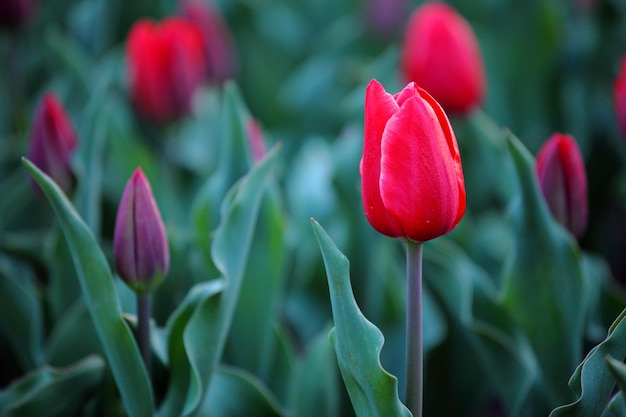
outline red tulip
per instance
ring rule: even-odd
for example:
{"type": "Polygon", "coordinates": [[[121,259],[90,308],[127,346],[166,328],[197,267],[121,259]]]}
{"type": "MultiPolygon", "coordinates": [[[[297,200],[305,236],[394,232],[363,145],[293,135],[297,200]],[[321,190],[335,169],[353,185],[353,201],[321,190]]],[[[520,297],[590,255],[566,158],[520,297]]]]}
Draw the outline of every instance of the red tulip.
{"type": "Polygon", "coordinates": [[[405,238],[414,241],[426,241],[450,232],[458,223],[465,212],[466,200],[464,180],[458,146],[454,133],[447,117],[440,105],[424,90],[410,82],[401,92],[394,95],[388,94],[377,80],[372,80],[367,87],[365,101],[364,147],[361,165],[363,204],[367,219],[376,230],[390,237],[405,238]]]}
{"type": "Polygon", "coordinates": [[[440,103],[447,112],[466,113],[480,104],[484,96],[485,80],[483,64],[477,40],[468,22],[453,9],[444,3],[432,2],[424,4],[413,13],[406,29],[401,57],[401,68],[406,81],[413,81],[426,90],[440,103]]]}
{"type": "Polygon", "coordinates": [[[137,168],[126,185],[119,205],[114,232],[114,255],[117,272],[122,279],[135,291],[142,293],[151,291],[157,287],[169,270],[169,251],[167,237],[158,207],[155,201],[150,185],[141,168],[137,168]]]}
{"type": "Polygon", "coordinates": [[[622,60],[619,74],[614,83],[614,104],[617,115],[618,122],[620,130],[623,136],[626,137],[626,55],[622,60]]]}
{"type": "Polygon", "coordinates": [[[77,145],[77,136],[67,114],[54,93],[48,93],[43,96],[37,108],[32,129],[28,154],[29,159],[39,168],[48,175],[68,194],[73,188],[75,179],[70,162],[77,145]]]}
{"type": "Polygon", "coordinates": [[[541,148],[536,159],[536,171],[542,193],[554,217],[576,237],[580,237],[585,233],[587,222],[587,183],[584,162],[578,146],[573,137],[566,134],[554,133],[541,148]]]}
{"type": "Polygon", "coordinates": [[[205,80],[206,64],[202,34],[195,24],[179,18],[170,18],[158,23],[148,20],[141,20],[135,23],[129,33],[126,50],[130,87],[133,104],[143,116],[158,121],[165,121],[181,117],[190,111],[194,93],[205,80]]]}
{"type": "Polygon", "coordinates": [[[194,23],[202,32],[207,64],[207,75],[210,82],[217,83],[221,83],[235,75],[236,67],[235,45],[228,27],[224,21],[218,9],[206,1],[198,0],[187,0],[182,3],[181,8],[182,16],[186,19],[194,23]]]}

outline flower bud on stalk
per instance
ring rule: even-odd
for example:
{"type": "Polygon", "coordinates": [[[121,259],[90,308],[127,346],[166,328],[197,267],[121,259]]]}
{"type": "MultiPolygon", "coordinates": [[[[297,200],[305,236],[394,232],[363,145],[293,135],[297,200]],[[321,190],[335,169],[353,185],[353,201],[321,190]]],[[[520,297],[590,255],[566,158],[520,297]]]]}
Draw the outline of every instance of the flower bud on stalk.
{"type": "Polygon", "coordinates": [[[131,29],[127,41],[126,50],[130,92],[133,104],[140,114],[155,121],[162,122],[178,118],[190,112],[194,94],[206,78],[206,61],[202,33],[196,25],[181,18],[168,18],[159,23],[144,19],[135,23],[131,29]]]}
{"type": "Polygon", "coordinates": [[[622,59],[619,73],[614,84],[614,104],[620,132],[625,139],[626,137],[626,56],[622,58],[622,59]]]}
{"type": "Polygon", "coordinates": [[[200,0],[186,0],[181,3],[181,13],[184,18],[193,23],[201,30],[207,65],[207,77],[210,82],[219,84],[234,76],[236,71],[237,61],[235,54],[235,44],[228,27],[217,8],[208,2],[200,0]]]}
{"type": "Polygon", "coordinates": [[[447,112],[466,114],[481,103],[485,88],[485,78],[483,64],[478,43],[469,23],[450,6],[439,2],[430,2],[422,5],[411,16],[406,29],[401,56],[401,66],[403,75],[406,81],[413,81],[432,95],[447,112]]]}
{"type": "Polygon", "coordinates": [[[78,143],[76,134],[67,114],[54,93],[46,93],[39,103],[35,114],[28,153],[28,158],[40,169],[52,178],[67,194],[73,190],[75,183],[75,176],[69,163],[78,143]]]}
{"type": "Polygon", "coordinates": [[[157,287],[169,270],[169,251],[167,238],[162,220],[149,183],[141,168],[137,168],[126,185],[120,203],[117,215],[114,234],[114,255],[117,271],[119,275],[131,289],[138,293],[149,293],[157,287]]]}
{"type": "Polygon", "coordinates": [[[566,134],[554,133],[541,148],[536,159],[536,171],[542,193],[554,217],[578,239],[583,235],[586,229],[588,209],[587,192],[587,183],[584,162],[578,146],[573,137],[566,134]]]}
{"type": "Polygon", "coordinates": [[[387,236],[421,242],[433,239],[449,232],[457,225],[465,212],[466,200],[464,180],[457,141],[448,119],[441,107],[426,91],[410,83],[400,92],[394,95],[387,93],[378,81],[372,79],[367,88],[365,102],[364,146],[360,169],[362,178],[363,205],[367,219],[376,230],[387,236]]]}

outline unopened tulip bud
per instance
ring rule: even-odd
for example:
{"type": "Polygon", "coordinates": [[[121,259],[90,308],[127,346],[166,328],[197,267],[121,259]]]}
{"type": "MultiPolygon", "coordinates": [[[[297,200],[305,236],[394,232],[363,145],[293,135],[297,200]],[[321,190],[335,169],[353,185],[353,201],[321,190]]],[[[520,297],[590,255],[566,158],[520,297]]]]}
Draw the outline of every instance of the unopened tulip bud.
{"type": "Polygon", "coordinates": [[[441,2],[428,2],[419,7],[410,18],[405,34],[401,57],[401,67],[406,82],[412,81],[431,94],[447,112],[466,114],[481,103],[485,88],[485,78],[482,58],[478,44],[473,31],[468,22],[451,7],[441,2]]]}
{"type": "Polygon", "coordinates": [[[228,27],[218,9],[209,2],[200,0],[185,0],[181,5],[181,13],[183,17],[196,25],[202,33],[207,64],[207,72],[208,80],[213,83],[222,83],[226,80],[234,77],[236,71],[237,61],[235,53],[235,44],[228,27]]]}
{"type": "Polygon", "coordinates": [[[422,242],[433,239],[449,232],[459,223],[466,210],[466,194],[458,144],[448,118],[439,104],[424,90],[410,82],[401,92],[394,95],[387,93],[378,81],[372,80],[367,87],[365,103],[364,143],[361,167],[363,207],[368,220],[377,231],[388,236],[422,242]]]}
{"type": "Polygon", "coordinates": [[[114,255],[117,272],[130,288],[139,293],[148,293],[152,291],[158,286],[169,270],[169,253],[168,242],[163,222],[152,192],[151,187],[141,168],[137,168],[126,185],[118,209],[114,234],[114,255]]]}
{"type": "Polygon", "coordinates": [[[614,104],[620,132],[625,139],[626,137],[626,56],[622,58],[622,59],[619,73],[614,84],[614,104]]]}
{"type": "Polygon", "coordinates": [[[587,193],[587,183],[584,162],[578,146],[573,137],[567,134],[555,133],[549,139],[541,148],[536,159],[536,170],[541,190],[550,210],[555,218],[574,235],[579,238],[583,235],[586,229],[588,208],[587,193]]]}
{"type": "Polygon", "coordinates": [[[266,146],[264,137],[260,126],[257,120],[251,118],[247,121],[246,126],[248,140],[252,156],[254,162],[258,162],[265,156],[266,152],[266,146]]]}
{"type": "Polygon", "coordinates": [[[30,137],[28,157],[36,166],[48,175],[67,193],[71,192],[75,183],[75,177],[70,162],[77,145],[77,136],[66,112],[54,93],[46,93],[39,103],[36,112],[30,137]]]}
{"type": "Polygon", "coordinates": [[[129,33],[126,49],[130,90],[133,104],[140,114],[155,121],[163,122],[178,118],[186,114],[191,110],[194,94],[206,78],[206,62],[202,32],[195,24],[180,18],[168,18],[159,23],[148,20],[141,20],[135,23],[129,33]]]}

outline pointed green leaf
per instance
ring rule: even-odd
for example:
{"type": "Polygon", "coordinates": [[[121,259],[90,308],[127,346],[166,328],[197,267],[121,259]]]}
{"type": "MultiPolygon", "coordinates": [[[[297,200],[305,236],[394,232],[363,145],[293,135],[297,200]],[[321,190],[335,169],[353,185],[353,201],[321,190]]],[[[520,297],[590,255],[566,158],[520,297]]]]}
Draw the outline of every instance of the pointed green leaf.
{"type": "Polygon", "coordinates": [[[585,315],[584,281],[579,251],[572,237],[552,217],[540,193],[534,169],[533,158],[517,138],[509,133],[508,138],[509,147],[517,172],[520,184],[521,206],[516,213],[516,249],[504,273],[503,292],[503,301],[510,314],[528,338],[540,365],[543,387],[551,407],[573,399],[566,382],[581,358],[585,315]]]}
{"type": "Polygon", "coordinates": [[[314,232],[321,250],[327,272],[334,323],[334,327],[330,334],[331,341],[334,345],[340,370],[354,409],[358,417],[391,416],[411,416],[410,411],[399,401],[397,389],[397,379],[385,371],[380,364],[380,352],[384,343],[384,337],[380,330],[363,316],[355,301],[350,282],[349,271],[349,261],[338,249],[323,229],[315,220],[311,220],[314,232]]]}
{"type": "Polygon", "coordinates": [[[286,415],[270,391],[257,379],[251,374],[235,368],[222,366],[216,371],[208,394],[202,407],[202,415],[214,417],[278,417],[286,415]]]}
{"type": "Polygon", "coordinates": [[[114,377],[127,412],[131,417],[152,416],[153,402],[152,391],[148,376],[132,333],[122,316],[118,298],[114,288],[113,278],[107,262],[95,239],[60,188],[45,174],[25,158],[23,163],[44,192],[54,211],[68,242],[84,298],[97,334],[104,350],[108,364],[114,377]]]}
{"type": "Polygon", "coordinates": [[[611,327],[605,340],[591,350],[583,361],[576,369],[569,382],[570,387],[578,397],[574,402],[559,407],[552,411],[549,417],[600,417],[611,398],[615,385],[615,380],[605,360],[606,355],[616,358],[626,358],[626,310],[624,310],[611,327]]]}
{"type": "MultiPolygon", "coordinates": [[[[194,316],[190,318],[183,335],[186,352],[190,365],[189,376],[192,380],[188,386],[182,415],[190,415],[196,412],[201,405],[222,354],[237,304],[262,197],[266,191],[266,186],[272,174],[279,148],[275,148],[229,191],[222,205],[221,216],[222,220],[215,234],[212,246],[213,261],[223,276],[225,286],[216,306],[212,297],[207,298],[206,310],[199,308],[194,316]]],[[[170,413],[179,408],[185,387],[176,385],[177,394],[170,394],[177,397],[165,412],[170,413]]],[[[186,377],[183,369],[179,378],[183,381],[186,377]]]]}
{"type": "Polygon", "coordinates": [[[219,300],[218,296],[225,287],[222,279],[198,284],[191,288],[188,294],[168,320],[166,330],[168,348],[167,354],[170,376],[168,390],[157,415],[161,417],[171,416],[173,417],[185,414],[189,410],[183,411],[199,403],[204,388],[202,378],[196,365],[211,359],[203,356],[209,353],[210,349],[201,349],[197,347],[216,342],[212,340],[203,340],[207,335],[211,335],[216,322],[216,313],[219,300]],[[195,331],[199,325],[199,331],[195,331]]]}
{"type": "Polygon", "coordinates": [[[31,369],[42,364],[42,357],[41,346],[44,332],[42,307],[39,293],[35,283],[34,274],[27,268],[12,264],[7,257],[0,256],[0,331],[5,335],[12,345],[14,351],[24,369],[31,369]]]}
{"type": "Polygon", "coordinates": [[[96,390],[100,384],[105,368],[103,360],[96,356],[90,356],[67,368],[54,368],[47,366],[39,369],[14,382],[0,393],[0,415],[7,417],[32,416],[61,417],[75,414],[79,411],[86,396],[96,390]]]}
{"type": "Polygon", "coordinates": [[[626,365],[623,361],[619,361],[615,359],[609,355],[605,356],[605,360],[612,374],[616,381],[619,388],[622,393],[626,393],[626,365]]]}

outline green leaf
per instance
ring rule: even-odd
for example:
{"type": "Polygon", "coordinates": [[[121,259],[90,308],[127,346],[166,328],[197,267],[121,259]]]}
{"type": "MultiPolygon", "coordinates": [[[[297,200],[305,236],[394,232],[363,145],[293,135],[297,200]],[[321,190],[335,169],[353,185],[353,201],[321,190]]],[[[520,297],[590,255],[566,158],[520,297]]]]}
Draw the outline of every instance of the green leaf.
{"type": "Polygon", "coordinates": [[[202,393],[205,387],[201,386],[203,382],[196,365],[212,359],[204,356],[210,353],[210,349],[197,349],[207,343],[215,343],[215,340],[204,340],[206,336],[214,333],[219,295],[224,290],[224,283],[222,279],[198,284],[191,288],[188,294],[168,320],[166,328],[168,351],[167,355],[170,374],[169,388],[157,415],[162,416],[180,416],[189,412],[188,408],[195,406],[200,402],[202,393]]]}
{"type": "Polygon", "coordinates": [[[623,361],[618,361],[609,355],[605,356],[605,360],[612,374],[616,381],[619,388],[622,393],[626,392],[626,365],[623,361]]]}
{"type": "Polygon", "coordinates": [[[0,392],[0,415],[7,417],[32,416],[43,416],[50,417],[76,415],[82,406],[86,396],[95,391],[100,385],[105,368],[103,360],[96,356],[90,356],[66,368],[54,368],[47,366],[39,369],[14,382],[4,390],[0,392]]]}
{"type": "Polygon", "coordinates": [[[334,327],[330,334],[331,341],[335,349],[340,370],[357,416],[411,416],[410,411],[399,401],[397,389],[397,379],[385,371],[380,364],[380,352],[384,343],[384,337],[380,330],[363,316],[355,301],[350,283],[349,270],[349,262],[318,223],[312,219],[311,223],[321,250],[327,272],[334,323],[334,327]]]}
{"type": "Polygon", "coordinates": [[[31,369],[42,364],[42,357],[41,346],[43,338],[43,318],[41,301],[39,292],[36,286],[34,274],[27,268],[11,263],[5,256],[0,256],[0,330],[11,343],[16,356],[20,359],[21,365],[24,369],[31,369]]]}
{"type": "Polygon", "coordinates": [[[132,333],[122,316],[118,298],[114,288],[113,278],[105,257],[91,233],[60,188],[51,179],[28,160],[23,159],[25,166],[42,189],[51,205],[66,237],[72,255],[84,298],[97,334],[104,350],[107,361],[115,380],[127,412],[131,417],[152,416],[153,402],[152,391],[148,376],[132,333]]]}
{"type": "Polygon", "coordinates": [[[265,380],[271,380],[270,367],[276,339],[273,326],[277,320],[279,304],[285,277],[284,270],[286,258],[284,214],[281,205],[279,191],[275,184],[272,186],[264,196],[260,209],[258,224],[255,232],[238,302],[233,320],[237,324],[232,327],[225,352],[227,362],[249,371],[265,380]]]}
{"type": "Polygon", "coordinates": [[[521,206],[516,212],[516,249],[504,273],[503,290],[503,303],[517,324],[529,340],[540,366],[543,386],[549,403],[552,407],[573,400],[572,395],[566,383],[582,356],[582,344],[586,311],[581,256],[573,238],[553,219],[540,192],[534,169],[533,158],[517,138],[509,133],[508,138],[509,148],[519,177],[521,196],[521,206]]]}
{"type": "Polygon", "coordinates": [[[611,398],[615,385],[615,380],[604,358],[608,355],[614,358],[626,358],[626,310],[624,310],[611,327],[605,340],[596,346],[589,352],[584,360],[576,369],[568,384],[578,397],[574,402],[559,407],[552,411],[549,417],[600,417],[611,398]]]}
{"type": "Polygon", "coordinates": [[[214,417],[279,417],[285,415],[280,406],[269,390],[257,379],[252,375],[244,371],[235,368],[222,366],[216,371],[208,394],[202,407],[202,415],[214,417]]]}
{"type": "Polygon", "coordinates": [[[292,383],[289,408],[294,416],[302,417],[335,416],[339,415],[339,388],[337,382],[337,368],[332,345],[328,341],[328,331],[322,331],[309,345],[306,355],[297,366],[292,383]]]}
{"type": "MultiPolygon", "coordinates": [[[[193,378],[193,382],[188,385],[184,403],[183,415],[190,415],[195,413],[201,405],[223,351],[237,304],[262,197],[266,191],[266,186],[272,174],[278,152],[275,148],[267,157],[233,187],[227,195],[222,206],[221,223],[216,231],[212,246],[213,258],[216,266],[222,274],[224,289],[216,303],[210,296],[185,327],[183,337],[190,368],[188,378],[193,378]]],[[[178,393],[172,393],[172,403],[163,411],[163,415],[178,415],[174,411],[180,407],[180,403],[185,391],[184,382],[179,382],[174,386],[178,393]]],[[[176,377],[182,381],[186,379],[184,358],[180,359],[181,352],[177,350],[175,357],[177,361],[182,360],[180,375],[176,377]]],[[[180,335],[182,323],[172,321],[172,331],[180,335]]],[[[180,343],[173,340],[170,344],[170,349],[180,349],[171,343],[180,343]]],[[[181,362],[176,362],[177,367],[181,362]]]]}

